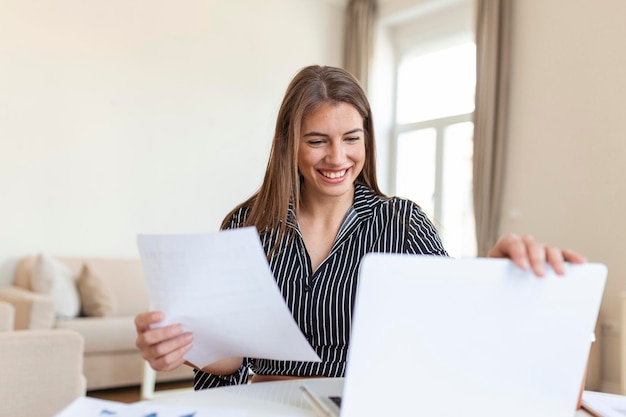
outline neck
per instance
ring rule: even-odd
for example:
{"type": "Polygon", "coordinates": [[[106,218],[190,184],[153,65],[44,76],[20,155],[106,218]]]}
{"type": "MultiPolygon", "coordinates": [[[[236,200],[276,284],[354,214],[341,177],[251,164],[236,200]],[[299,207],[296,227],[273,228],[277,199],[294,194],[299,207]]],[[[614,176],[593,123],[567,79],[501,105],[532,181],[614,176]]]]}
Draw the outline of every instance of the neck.
{"type": "Polygon", "coordinates": [[[350,192],[337,196],[326,196],[312,195],[303,187],[300,198],[300,205],[297,214],[299,218],[304,216],[322,221],[326,221],[338,218],[343,219],[346,213],[353,203],[354,197],[354,187],[351,188],[350,192]]]}

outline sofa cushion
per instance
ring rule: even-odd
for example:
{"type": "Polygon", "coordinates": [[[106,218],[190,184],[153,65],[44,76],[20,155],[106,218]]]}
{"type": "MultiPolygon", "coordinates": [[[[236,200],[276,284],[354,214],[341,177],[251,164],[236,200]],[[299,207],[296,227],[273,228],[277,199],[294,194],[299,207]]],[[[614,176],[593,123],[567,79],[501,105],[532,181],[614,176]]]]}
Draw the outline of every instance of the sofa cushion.
{"type": "Polygon", "coordinates": [[[16,265],[13,283],[14,286],[28,290],[32,290],[31,282],[32,266],[34,262],[35,257],[29,256],[20,259],[16,265]]]}
{"type": "Polygon", "coordinates": [[[115,308],[111,315],[113,317],[121,317],[134,316],[137,314],[148,310],[149,306],[148,296],[141,263],[139,259],[127,259],[83,258],[84,264],[88,266],[90,270],[104,279],[109,285],[114,295],[115,303],[115,308]]]}
{"type": "Polygon", "coordinates": [[[135,344],[136,336],[136,331],[134,323],[134,317],[110,317],[106,318],[90,317],[81,317],[79,318],[59,321],[55,324],[57,328],[68,329],[73,330],[83,335],[85,342],[85,354],[100,353],[107,353],[116,354],[128,351],[139,351],[135,344]]]}
{"type": "Polygon", "coordinates": [[[39,254],[36,259],[31,276],[31,285],[34,291],[40,293],[49,294],[53,299],[56,313],[59,318],[72,318],[78,316],[80,312],[80,300],[76,284],[75,274],[65,265],[57,260],[45,254],[39,254]]]}
{"type": "Polygon", "coordinates": [[[77,280],[77,286],[81,302],[81,307],[83,315],[90,317],[103,317],[111,315],[114,310],[115,300],[111,288],[107,281],[102,278],[99,274],[94,272],[88,265],[83,265],[77,280]]]}

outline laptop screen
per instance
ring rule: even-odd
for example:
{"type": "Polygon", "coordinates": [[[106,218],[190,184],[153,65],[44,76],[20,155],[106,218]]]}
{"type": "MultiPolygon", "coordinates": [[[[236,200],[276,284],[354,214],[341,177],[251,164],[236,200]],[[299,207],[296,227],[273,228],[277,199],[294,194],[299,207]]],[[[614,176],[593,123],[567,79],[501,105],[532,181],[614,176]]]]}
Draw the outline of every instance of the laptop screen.
{"type": "Polygon", "coordinates": [[[460,416],[471,410],[482,416],[570,416],[574,414],[606,279],[606,267],[600,264],[566,265],[566,276],[558,276],[550,271],[540,278],[518,268],[508,260],[479,258],[461,259],[427,256],[384,254],[369,254],[362,262],[341,411],[341,417],[360,417],[364,415],[397,415],[460,416]]]}

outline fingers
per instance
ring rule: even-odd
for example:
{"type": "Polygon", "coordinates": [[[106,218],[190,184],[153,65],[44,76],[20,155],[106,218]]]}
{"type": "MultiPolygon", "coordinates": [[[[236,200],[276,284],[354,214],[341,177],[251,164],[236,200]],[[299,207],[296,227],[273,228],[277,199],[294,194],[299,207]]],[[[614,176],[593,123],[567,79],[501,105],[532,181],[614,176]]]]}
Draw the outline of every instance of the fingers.
{"type": "Polygon", "coordinates": [[[191,349],[194,335],[190,332],[184,332],[181,324],[174,324],[162,327],[151,328],[151,325],[162,321],[163,317],[162,312],[148,312],[139,314],[135,318],[135,324],[137,332],[136,345],[141,351],[143,358],[150,363],[151,367],[158,371],[172,370],[181,365],[184,361],[183,356],[191,349]]]}
{"type": "Polygon", "coordinates": [[[565,268],[564,264],[565,260],[562,250],[556,247],[546,246],[545,250],[547,262],[551,265],[554,271],[558,275],[563,275],[565,272],[565,268]]]}
{"type": "Polygon", "coordinates": [[[152,324],[155,324],[163,320],[163,316],[162,312],[158,311],[147,312],[138,314],[135,318],[135,324],[137,333],[141,333],[147,330],[149,330],[152,324]]]}
{"type": "MultiPolygon", "coordinates": [[[[545,273],[545,265],[547,257],[546,251],[544,245],[537,241],[530,235],[521,237],[523,246],[526,250],[526,255],[527,259],[526,263],[530,265],[530,267],[535,275],[539,276],[543,276],[545,273]]],[[[524,254],[520,255],[524,257],[524,254]]]]}
{"type": "Polygon", "coordinates": [[[184,355],[192,348],[193,336],[191,333],[187,332],[179,335],[174,338],[155,344],[149,346],[141,349],[143,358],[148,361],[153,369],[160,371],[166,371],[175,369],[184,363],[184,355]]]}
{"type": "MultiPolygon", "coordinates": [[[[513,233],[510,233],[500,238],[489,252],[488,256],[496,258],[508,258],[524,271],[530,267],[529,256],[528,256],[526,244],[523,238],[513,233]]],[[[526,237],[531,239],[531,237],[526,237]]]]}
{"type": "Polygon", "coordinates": [[[587,258],[576,252],[569,249],[565,249],[562,251],[564,258],[565,261],[574,263],[579,264],[587,262],[587,258]]]}
{"type": "Polygon", "coordinates": [[[173,324],[167,326],[151,329],[138,334],[137,341],[137,346],[141,349],[154,345],[162,343],[168,340],[173,339],[183,334],[183,330],[181,324],[173,324]]]}
{"type": "Polygon", "coordinates": [[[556,274],[561,275],[565,274],[565,262],[580,263],[586,262],[585,258],[576,252],[566,249],[563,250],[557,247],[547,245],[537,241],[531,235],[520,236],[513,234],[507,234],[500,239],[492,249],[489,254],[490,257],[508,258],[518,266],[525,270],[530,268],[536,276],[543,276],[545,273],[545,268],[546,264],[550,265],[556,274]]]}

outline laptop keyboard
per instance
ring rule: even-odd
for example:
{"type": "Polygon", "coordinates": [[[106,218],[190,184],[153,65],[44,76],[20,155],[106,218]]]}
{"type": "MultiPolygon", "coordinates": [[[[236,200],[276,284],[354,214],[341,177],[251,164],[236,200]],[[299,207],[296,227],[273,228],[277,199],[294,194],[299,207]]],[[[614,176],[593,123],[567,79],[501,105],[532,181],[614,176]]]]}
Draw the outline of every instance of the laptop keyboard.
{"type": "Polygon", "coordinates": [[[341,403],[342,397],[338,396],[330,396],[329,399],[335,403],[338,407],[341,407],[341,403]]]}

